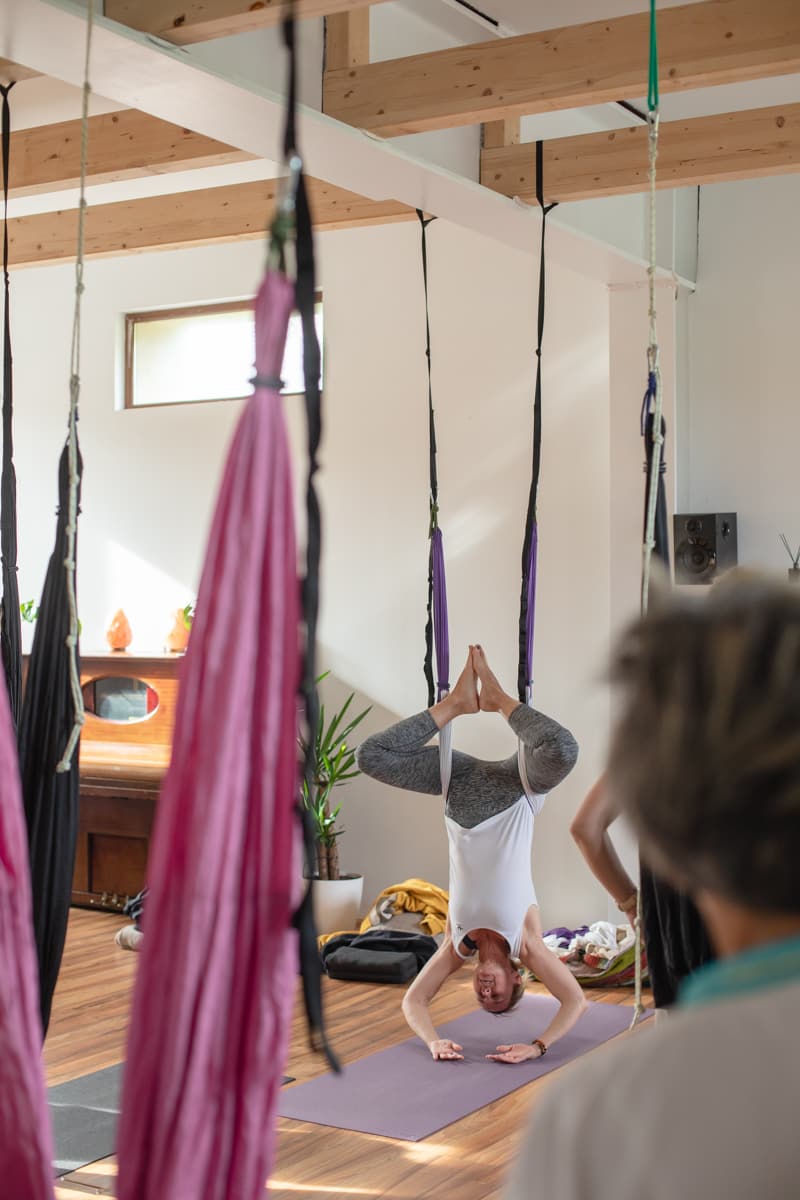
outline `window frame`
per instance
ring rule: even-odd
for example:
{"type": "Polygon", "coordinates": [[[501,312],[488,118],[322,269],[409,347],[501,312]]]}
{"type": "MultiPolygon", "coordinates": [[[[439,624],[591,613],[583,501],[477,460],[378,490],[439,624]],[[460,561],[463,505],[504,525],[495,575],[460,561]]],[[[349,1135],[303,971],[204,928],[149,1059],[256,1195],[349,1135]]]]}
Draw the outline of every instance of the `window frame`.
{"type": "MultiPolygon", "coordinates": [[[[154,403],[134,403],[134,355],[136,327],[140,324],[194,317],[211,316],[233,312],[254,312],[256,297],[244,299],[194,304],[124,313],[124,361],[123,412],[168,407],[186,408],[196,404],[223,403],[246,400],[252,395],[252,391],[238,396],[202,398],[188,400],[161,401],[154,403]]],[[[323,304],[322,290],[316,290],[314,299],[315,309],[323,304]]],[[[284,395],[301,395],[301,392],[285,392],[284,395]]]]}

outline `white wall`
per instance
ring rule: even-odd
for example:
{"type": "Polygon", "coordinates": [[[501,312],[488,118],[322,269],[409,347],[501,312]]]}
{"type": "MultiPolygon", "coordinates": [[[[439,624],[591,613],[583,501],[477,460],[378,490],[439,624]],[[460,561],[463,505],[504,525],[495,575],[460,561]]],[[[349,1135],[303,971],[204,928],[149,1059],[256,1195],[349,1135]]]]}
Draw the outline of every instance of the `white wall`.
{"type": "Polygon", "coordinates": [[[686,302],[688,393],[680,412],[684,432],[679,496],[688,511],[738,511],[739,562],[749,565],[782,570],[791,565],[778,537],[783,531],[796,549],[800,543],[800,494],[798,490],[797,448],[800,443],[800,411],[797,376],[797,286],[800,256],[797,216],[800,206],[800,175],[704,187],[701,194],[698,289],[686,302]]]}
{"type": "MultiPolygon", "coordinates": [[[[421,664],[427,545],[427,431],[422,299],[417,226],[407,224],[323,236],[319,241],[326,309],[326,419],[322,479],[326,527],[320,665],[334,672],[327,694],[333,701],[352,687],[375,706],[371,728],[424,706],[421,664]]],[[[123,606],[134,628],[134,650],[158,651],[174,606],[194,596],[214,492],[238,406],[219,404],[128,412],[114,409],[115,367],[120,314],[128,309],[238,296],[253,292],[261,266],[262,247],[251,242],[89,263],[86,280],[81,437],[86,467],[79,547],[79,599],[85,652],[99,648],[112,609],[123,606]]],[[[608,302],[605,288],[555,268],[550,272],[545,357],[545,443],[540,499],[540,588],[537,612],[537,703],[574,729],[582,750],[578,767],[545,808],[535,839],[536,878],[545,923],[568,923],[605,915],[605,901],[568,838],[568,823],[580,798],[600,768],[608,724],[608,694],[602,678],[610,620],[609,527],[610,492],[608,302]]],[[[442,523],[446,536],[454,672],[469,640],[481,640],[510,690],[515,676],[519,564],[530,460],[536,278],[534,261],[439,221],[430,230],[434,388],[439,426],[442,523]]],[[[58,267],[15,273],[13,284],[22,596],[37,595],[52,540],[57,458],[65,430],[72,270],[58,267]]],[[[367,896],[411,873],[446,884],[446,844],[438,804],[359,780],[343,793],[343,866],[365,871],[367,896]]],[[[501,757],[515,748],[499,718],[484,715],[459,722],[455,744],[474,753],[501,757]]],[[[289,417],[297,438],[297,411],[289,417]]]]}
{"type": "MultiPolygon", "coordinates": [[[[329,524],[322,656],[336,674],[382,705],[379,724],[390,714],[409,714],[425,705],[421,667],[427,560],[427,430],[422,289],[415,227],[336,234],[325,243],[328,423],[324,496],[329,524]],[[347,303],[333,303],[332,283],[348,278],[347,303]],[[342,462],[356,463],[356,471],[334,470],[342,462]]],[[[470,640],[484,643],[509,691],[514,688],[521,546],[530,469],[536,287],[534,262],[439,221],[429,228],[434,395],[438,426],[441,520],[446,546],[453,674],[460,668],[470,640]]],[[[598,681],[608,642],[608,315],[606,290],[555,269],[548,275],[544,450],[539,513],[541,530],[536,652],[537,703],[573,728],[583,748],[579,767],[553,797],[539,823],[535,850],[536,878],[545,920],[570,921],[604,907],[568,836],[569,817],[598,769],[607,726],[606,689],[598,681]]],[[[344,862],[367,871],[367,891],[419,870],[421,849],[435,882],[446,882],[445,846],[438,811],[428,802],[357,780],[347,797],[348,837],[342,844],[344,862]],[[377,807],[382,824],[370,824],[377,807]]],[[[499,758],[514,748],[500,719],[485,715],[459,721],[457,747],[499,758]]]]}

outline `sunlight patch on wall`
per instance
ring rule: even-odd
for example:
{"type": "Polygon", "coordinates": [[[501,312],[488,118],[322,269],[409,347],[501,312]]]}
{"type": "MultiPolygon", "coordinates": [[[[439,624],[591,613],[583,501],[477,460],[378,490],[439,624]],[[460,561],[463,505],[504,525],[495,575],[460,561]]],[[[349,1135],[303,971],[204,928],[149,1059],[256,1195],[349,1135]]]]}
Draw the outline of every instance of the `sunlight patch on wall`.
{"type": "Polygon", "coordinates": [[[178,579],[137,555],[118,542],[111,541],[108,545],[106,611],[90,623],[85,621],[82,637],[83,652],[106,649],[105,631],[116,611],[121,608],[128,618],[133,636],[130,648],[130,653],[145,654],[163,653],[166,636],[173,622],[174,611],[195,600],[194,585],[178,579]]]}

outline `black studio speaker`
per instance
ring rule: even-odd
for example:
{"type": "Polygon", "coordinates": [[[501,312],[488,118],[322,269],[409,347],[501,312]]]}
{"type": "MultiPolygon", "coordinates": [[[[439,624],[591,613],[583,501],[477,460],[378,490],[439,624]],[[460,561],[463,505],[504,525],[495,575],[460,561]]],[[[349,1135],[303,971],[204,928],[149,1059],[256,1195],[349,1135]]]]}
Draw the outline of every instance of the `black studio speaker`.
{"type": "Polygon", "coordinates": [[[673,518],[674,544],[675,583],[683,585],[711,584],[726,570],[738,564],[737,513],[707,513],[703,514],[675,514],[673,518]]]}

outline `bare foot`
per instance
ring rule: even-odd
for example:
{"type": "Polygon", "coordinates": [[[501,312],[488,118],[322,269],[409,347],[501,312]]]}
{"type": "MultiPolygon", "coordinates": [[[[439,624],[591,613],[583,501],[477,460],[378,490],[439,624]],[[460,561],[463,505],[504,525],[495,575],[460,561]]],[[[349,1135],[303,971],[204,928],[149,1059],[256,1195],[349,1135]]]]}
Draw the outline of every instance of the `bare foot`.
{"type": "Polygon", "coordinates": [[[496,677],[489,667],[485,654],[481,646],[477,645],[472,648],[472,661],[475,672],[480,682],[479,704],[482,711],[491,712],[503,711],[510,698],[504,691],[496,677]]]}
{"type": "Polygon", "coordinates": [[[479,712],[479,700],[476,676],[472,659],[473,647],[470,646],[466,663],[453,689],[437,703],[428,710],[431,714],[437,727],[441,729],[457,716],[479,712]]]}
{"type": "Polygon", "coordinates": [[[460,714],[478,713],[479,709],[479,698],[477,680],[473,659],[474,647],[470,646],[466,662],[450,694],[460,714]]]}

